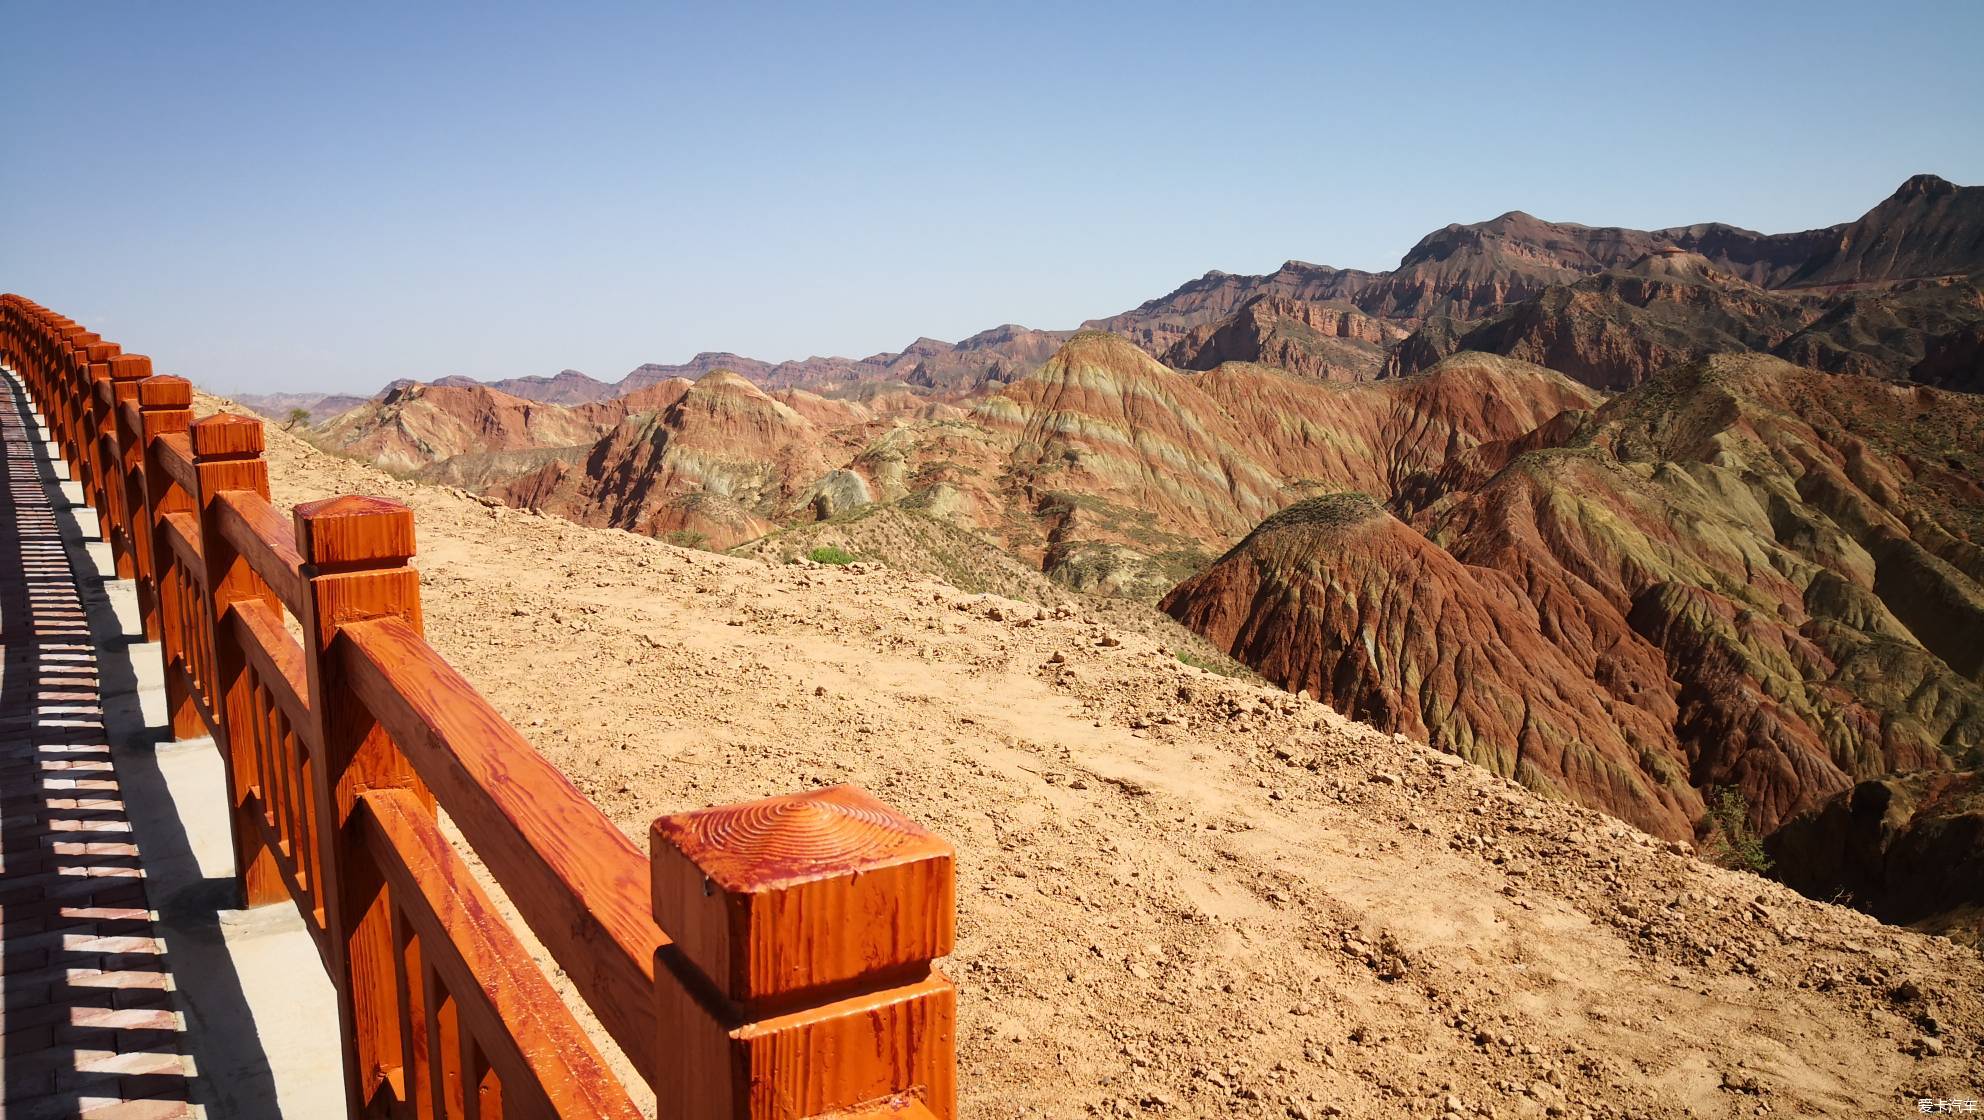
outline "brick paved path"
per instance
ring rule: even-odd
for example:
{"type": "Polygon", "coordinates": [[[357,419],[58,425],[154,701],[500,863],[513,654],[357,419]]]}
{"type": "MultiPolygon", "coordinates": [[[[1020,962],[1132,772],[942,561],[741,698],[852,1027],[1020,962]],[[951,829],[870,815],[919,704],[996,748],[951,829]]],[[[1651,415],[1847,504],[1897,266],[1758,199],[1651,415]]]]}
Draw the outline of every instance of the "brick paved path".
{"type": "Polygon", "coordinates": [[[130,1120],[197,1115],[187,1103],[191,1065],[182,1055],[180,1015],[173,1009],[169,963],[153,930],[144,878],[103,726],[96,653],[47,491],[39,475],[31,433],[13,380],[0,377],[0,448],[7,469],[0,498],[0,770],[0,1091],[0,1118],[26,1120],[61,1117],[130,1120]]]}

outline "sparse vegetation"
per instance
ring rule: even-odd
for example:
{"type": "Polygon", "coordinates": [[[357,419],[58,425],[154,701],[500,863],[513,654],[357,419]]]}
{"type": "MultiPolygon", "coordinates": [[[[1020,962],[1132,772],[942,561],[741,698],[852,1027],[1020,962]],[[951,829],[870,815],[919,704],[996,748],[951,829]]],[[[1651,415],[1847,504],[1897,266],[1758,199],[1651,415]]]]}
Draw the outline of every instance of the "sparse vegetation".
{"type": "Polygon", "coordinates": [[[1751,872],[1760,875],[1769,875],[1773,864],[1765,850],[1762,841],[1748,825],[1748,801],[1740,789],[1726,786],[1712,788],[1708,800],[1708,821],[1711,828],[1704,851],[1712,861],[1723,867],[1751,872]]]}
{"type": "Polygon", "coordinates": [[[300,407],[293,407],[287,412],[284,424],[284,431],[292,431],[301,426],[307,426],[310,421],[310,410],[300,407]]]}
{"type": "Polygon", "coordinates": [[[856,562],[857,556],[837,546],[825,545],[813,549],[807,554],[807,558],[815,563],[831,565],[844,565],[856,562]]]}
{"type": "Polygon", "coordinates": [[[1321,528],[1336,528],[1353,525],[1384,514],[1384,507],[1373,496],[1357,491],[1342,491],[1299,501],[1270,516],[1256,528],[1255,533],[1296,526],[1311,526],[1321,528]]]}
{"type": "Polygon", "coordinates": [[[1243,678],[1243,671],[1232,665],[1221,664],[1209,658],[1203,657],[1181,649],[1175,655],[1178,661],[1186,665],[1229,678],[1243,678]]]}

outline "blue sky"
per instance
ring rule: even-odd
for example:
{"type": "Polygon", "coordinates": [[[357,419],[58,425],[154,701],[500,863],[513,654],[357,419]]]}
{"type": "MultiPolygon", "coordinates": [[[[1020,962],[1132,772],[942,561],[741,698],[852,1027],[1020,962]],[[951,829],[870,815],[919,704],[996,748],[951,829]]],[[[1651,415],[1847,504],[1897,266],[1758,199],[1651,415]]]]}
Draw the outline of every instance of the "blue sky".
{"type": "Polygon", "coordinates": [[[1018,5],[591,5],[11,3],[0,8],[10,48],[0,74],[0,288],[30,295],[216,390],[371,389],[394,377],[509,376],[577,368],[612,380],[636,364],[725,349],[770,359],[899,349],[921,333],[951,340],[1007,320],[1054,328],[1122,310],[1207,270],[1266,271],[1288,258],[1383,269],[1432,228],[1521,209],[1552,219],[1649,227],[1718,219],[1775,232],[1854,218],[1917,170],[1984,183],[1984,4],[1716,4],[1018,5]]]}

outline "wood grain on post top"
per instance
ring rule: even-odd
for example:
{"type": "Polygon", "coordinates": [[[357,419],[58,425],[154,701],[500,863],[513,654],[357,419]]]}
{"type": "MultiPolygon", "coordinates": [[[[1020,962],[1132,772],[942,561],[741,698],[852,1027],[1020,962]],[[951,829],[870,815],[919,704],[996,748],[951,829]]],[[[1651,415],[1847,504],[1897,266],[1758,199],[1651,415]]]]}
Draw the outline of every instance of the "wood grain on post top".
{"type": "Polygon", "coordinates": [[[138,398],[141,411],[173,410],[190,408],[192,399],[191,384],[185,378],[169,375],[154,375],[140,382],[138,388],[138,398]]]}
{"type": "Polygon", "coordinates": [[[258,457],[264,452],[264,435],[262,422],[253,418],[232,414],[221,413],[208,416],[194,422],[189,429],[194,454],[198,460],[231,460],[258,457]]]}
{"type": "Polygon", "coordinates": [[[119,353],[108,360],[111,378],[115,381],[128,382],[141,380],[152,376],[152,369],[150,357],[140,354],[123,354],[119,353]]]}
{"type": "Polygon", "coordinates": [[[416,554],[413,514],[408,507],[388,499],[358,496],[340,496],[301,504],[295,507],[297,548],[318,573],[347,569],[389,566],[409,559],[416,554]]]}
{"type": "Polygon", "coordinates": [[[748,1001],[831,985],[949,954],[954,936],[953,848],[855,786],[844,786],[664,817],[652,825],[653,902],[657,921],[682,951],[731,1000],[748,1001]]]}
{"type": "Polygon", "coordinates": [[[949,845],[851,785],[666,817],[652,825],[653,906],[658,922],[674,941],[657,952],[655,1078],[663,1118],[722,1116],[768,1120],[825,1115],[913,1098],[942,1120],[955,1115],[955,989],[929,962],[952,948],[954,904],[953,853],[949,845]]]}

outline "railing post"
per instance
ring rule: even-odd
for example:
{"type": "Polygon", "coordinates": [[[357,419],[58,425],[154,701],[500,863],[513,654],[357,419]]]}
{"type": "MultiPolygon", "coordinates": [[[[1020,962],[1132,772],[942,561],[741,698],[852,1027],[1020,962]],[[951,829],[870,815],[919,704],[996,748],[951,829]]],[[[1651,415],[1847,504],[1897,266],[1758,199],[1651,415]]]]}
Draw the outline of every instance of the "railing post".
{"type": "Polygon", "coordinates": [[[159,623],[146,514],[148,509],[143,431],[141,387],[150,377],[129,387],[131,410],[119,402],[115,417],[124,500],[123,505],[123,527],[132,567],[132,577],[142,622],[143,634],[149,641],[160,638],[159,623]]]}
{"type": "Polygon", "coordinates": [[[77,326],[68,333],[60,357],[57,392],[64,402],[61,435],[62,457],[66,463],[68,480],[77,481],[82,478],[80,443],[80,413],[83,402],[81,383],[86,379],[88,362],[87,353],[89,345],[100,341],[100,336],[77,326]]]}
{"type": "Polygon", "coordinates": [[[136,435],[126,435],[122,415],[122,402],[138,400],[138,383],[152,376],[150,358],[137,354],[121,354],[109,361],[110,401],[102,404],[104,414],[99,423],[99,456],[106,492],[106,510],[99,513],[100,536],[111,544],[116,576],[121,579],[137,579],[137,570],[133,545],[128,452],[136,435]]]}
{"type": "Polygon", "coordinates": [[[217,720],[216,742],[225,764],[237,877],[245,908],[285,901],[287,894],[274,853],[267,846],[248,799],[254,773],[251,756],[252,728],[258,714],[252,693],[247,657],[227,616],[232,604],[256,600],[279,612],[282,608],[276,595],[220,530],[216,498],[222,491],[246,491],[266,499],[269,493],[268,470],[263,458],[264,434],[261,421],[245,416],[218,413],[193,422],[188,431],[197,475],[202,548],[209,599],[199,612],[208,628],[214,663],[213,695],[208,698],[217,720]],[[242,729],[242,744],[235,744],[236,729],[242,729]]]}
{"type": "Polygon", "coordinates": [[[122,349],[117,345],[89,335],[93,340],[76,348],[76,365],[73,392],[75,407],[75,437],[74,446],[76,477],[81,484],[84,500],[94,509],[97,502],[94,483],[92,437],[94,374],[96,369],[107,364],[108,358],[122,349]]]}
{"type": "Polygon", "coordinates": [[[50,434],[54,445],[53,459],[65,464],[68,457],[68,423],[70,404],[66,390],[65,368],[70,360],[70,339],[82,332],[82,327],[62,318],[58,322],[49,342],[45,378],[48,383],[51,412],[50,434]]]}
{"type": "Polygon", "coordinates": [[[151,590],[153,625],[146,632],[159,640],[165,668],[164,685],[173,736],[180,739],[199,737],[206,728],[194,703],[189,685],[192,674],[178,557],[162,529],[168,513],[195,511],[194,501],[159,464],[158,436],[187,431],[191,421],[191,384],[184,378],[159,374],[139,383],[138,392],[142,429],[139,433],[143,501],[137,521],[142,531],[137,547],[151,590]],[[176,660],[181,671],[171,671],[176,660]]]}
{"type": "Polygon", "coordinates": [[[408,507],[384,499],[346,496],[298,505],[294,510],[297,543],[308,588],[301,624],[309,679],[309,709],[316,726],[314,833],[319,839],[323,898],[344,1044],[348,1113],[354,1117],[383,1114],[405,1099],[403,1036],[397,1010],[396,951],[384,882],[351,817],[360,792],[385,788],[412,789],[431,810],[432,798],[388,735],[348,683],[337,642],[342,624],[383,617],[399,617],[418,631],[421,626],[417,573],[406,564],[415,552],[413,517],[408,507]]]}
{"type": "Polygon", "coordinates": [[[83,463],[84,498],[100,519],[105,503],[103,478],[104,474],[98,436],[103,413],[99,406],[99,386],[109,381],[109,361],[122,351],[116,343],[100,342],[89,348],[90,361],[83,380],[83,396],[80,406],[82,429],[79,448],[83,463]]]}
{"type": "Polygon", "coordinates": [[[954,934],[954,855],[950,845],[851,785],[665,817],[652,826],[653,907],[658,923],[675,941],[659,950],[655,968],[659,1014],[655,1081],[664,1118],[793,1120],[914,1097],[941,1120],[955,1115],[955,990],[931,962],[951,952],[954,934]]]}
{"type": "Polygon", "coordinates": [[[23,309],[14,295],[0,296],[0,363],[18,374],[21,370],[18,342],[19,326],[23,309]]]}

